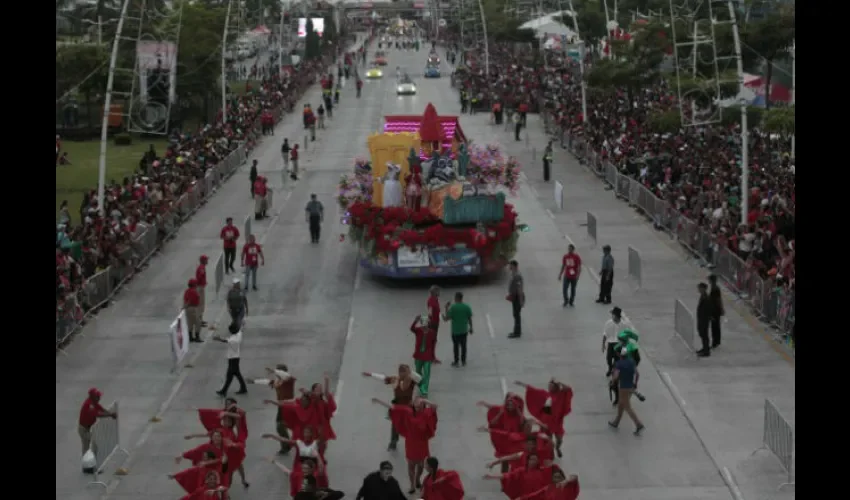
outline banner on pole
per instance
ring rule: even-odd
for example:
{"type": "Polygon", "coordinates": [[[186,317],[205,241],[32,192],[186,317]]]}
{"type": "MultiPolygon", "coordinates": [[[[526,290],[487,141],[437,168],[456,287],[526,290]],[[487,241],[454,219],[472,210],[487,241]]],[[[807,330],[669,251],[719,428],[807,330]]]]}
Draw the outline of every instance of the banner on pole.
{"type": "Polygon", "coordinates": [[[555,181],[554,186],[554,199],[555,203],[559,210],[563,210],[563,185],[559,181],[555,181]]]}
{"type": "Polygon", "coordinates": [[[173,357],[175,366],[181,362],[189,351],[189,330],[185,310],[182,310],[170,327],[170,333],[173,357]]]}

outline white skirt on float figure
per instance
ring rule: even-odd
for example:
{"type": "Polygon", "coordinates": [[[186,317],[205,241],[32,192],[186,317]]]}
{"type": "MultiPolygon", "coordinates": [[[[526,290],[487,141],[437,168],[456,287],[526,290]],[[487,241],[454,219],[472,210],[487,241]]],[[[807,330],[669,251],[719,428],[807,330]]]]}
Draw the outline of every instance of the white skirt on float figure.
{"type": "Polygon", "coordinates": [[[403,205],[403,195],[401,183],[395,179],[392,179],[384,181],[383,192],[383,207],[399,207],[403,205]]]}

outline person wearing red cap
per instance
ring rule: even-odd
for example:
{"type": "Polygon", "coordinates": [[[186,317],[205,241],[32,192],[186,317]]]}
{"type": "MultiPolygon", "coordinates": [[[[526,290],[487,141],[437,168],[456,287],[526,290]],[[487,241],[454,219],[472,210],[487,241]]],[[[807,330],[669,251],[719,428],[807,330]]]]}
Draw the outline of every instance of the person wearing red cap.
{"type": "Polygon", "coordinates": [[[255,213],[255,220],[261,220],[265,217],[266,205],[267,186],[265,178],[262,176],[258,176],[253,187],[253,193],[255,205],[254,211],[255,213]]]}
{"type": "Polygon", "coordinates": [[[82,448],[82,454],[86,453],[92,444],[91,437],[91,428],[96,422],[98,418],[116,418],[118,414],[106,410],[101,406],[100,401],[102,394],[97,388],[91,388],[88,392],[88,396],[81,407],[78,425],[78,432],[81,440],[82,448]]]}
{"type": "Polygon", "coordinates": [[[206,323],[203,319],[205,311],[205,290],[207,282],[206,266],[208,262],[208,256],[204,255],[200,256],[200,263],[196,269],[195,278],[197,284],[196,289],[199,295],[198,318],[202,326],[206,326],[206,323]]]}
{"type": "Polygon", "coordinates": [[[197,283],[196,279],[190,279],[187,288],[184,292],[183,299],[183,307],[186,315],[186,319],[190,338],[190,342],[203,342],[200,337],[201,326],[199,312],[199,308],[201,300],[197,288],[197,283]]]}
{"type": "Polygon", "coordinates": [[[237,227],[233,225],[233,217],[228,217],[226,220],[226,224],[222,229],[220,233],[220,237],[223,241],[223,247],[225,262],[224,261],[225,273],[235,272],[234,264],[236,257],[237,241],[240,237],[240,233],[237,227]]]}

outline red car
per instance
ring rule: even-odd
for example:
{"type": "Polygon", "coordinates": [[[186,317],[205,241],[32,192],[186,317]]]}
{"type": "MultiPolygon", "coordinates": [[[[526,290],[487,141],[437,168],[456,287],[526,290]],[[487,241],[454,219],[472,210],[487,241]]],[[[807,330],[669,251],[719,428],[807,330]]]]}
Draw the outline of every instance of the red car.
{"type": "Polygon", "coordinates": [[[376,51],[375,56],[373,64],[375,65],[382,66],[386,66],[388,63],[385,53],[381,51],[376,51]]]}

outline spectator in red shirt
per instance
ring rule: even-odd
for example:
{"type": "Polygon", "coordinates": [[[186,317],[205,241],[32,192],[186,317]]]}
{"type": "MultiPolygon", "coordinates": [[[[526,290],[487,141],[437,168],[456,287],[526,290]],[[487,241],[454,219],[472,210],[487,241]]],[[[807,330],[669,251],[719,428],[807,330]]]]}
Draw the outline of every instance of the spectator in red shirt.
{"type": "Polygon", "coordinates": [[[201,319],[199,314],[200,296],[197,290],[197,283],[196,279],[190,279],[187,288],[184,292],[183,299],[183,306],[186,316],[187,324],[190,338],[190,342],[204,342],[200,339],[201,323],[201,319]]]}
{"type": "Polygon", "coordinates": [[[233,218],[229,216],[226,220],[226,225],[220,230],[220,237],[223,241],[224,263],[225,273],[235,272],[234,266],[236,255],[237,241],[240,237],[240,233],[237,227],[233,225],[233,218]]]}
{"type": "Polygon", "coordinates": [[[101,406],[100,401],[102,394],[97,388],[91,388],[88,392],[88,397],[84,402],[81,408],[80,412],[78,430],[82,446],[82,454],[86,453],[92,444],[91,439],[91,428],[96,423],[97,419],[107,417],[112,418],[116,418],[117,414],[113,412],[109,412],[101,406]]]}
{"type": "Polygon", "coordinates": [[[257,270],[259,265],[264,265],[264,257],[261,246],[255,240],[255,235],[248,235],[248,241],[244,246],[242,252],[242,265],[245,269],[245,283],[244,288],[247,292],[250,283],[254,291],[258,290],[257,286],[257,270]]]}
{"type": "Polygon", "coordinates": [[[574,306],[575,293],[577,284],[581,271],[581,258],[575,251],[574,245],[570,244],[567,252],[562,259],[562,266],[558,276],[558,280],[563,280],[563,306],[574,306]]]}
{"type": "Polygon", "coordinates": [[[205,311],[205,288],[207,284],[207,279],[206,266],[208,262],[208,258],[206,255],[202,255],[199,260],[200,262],[195,273],[195,279],[197,283],[196,289],[199,296],[198,317],[202,326],[206,326],[206,323],[203,319],[205,311]]]}
{"type": "Polygon", "coordinates": [[[267,202],[266,197],[268,193],[267,182],[266,178],[262,176],[258,176],[253,186],[253,195],[255,203],[254,211],[255,213],[255,220],[262,220],[265,216],[267,202]]]}
{"type": "Polygon", "coordinates": [[[292,164],[291,175],[291,179],[297,180],[298,172],[299,148],[299,144],[295,143],[290,152],[290,159],[292,164]]]}

